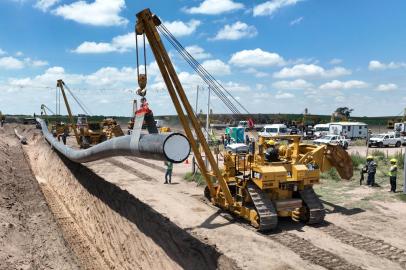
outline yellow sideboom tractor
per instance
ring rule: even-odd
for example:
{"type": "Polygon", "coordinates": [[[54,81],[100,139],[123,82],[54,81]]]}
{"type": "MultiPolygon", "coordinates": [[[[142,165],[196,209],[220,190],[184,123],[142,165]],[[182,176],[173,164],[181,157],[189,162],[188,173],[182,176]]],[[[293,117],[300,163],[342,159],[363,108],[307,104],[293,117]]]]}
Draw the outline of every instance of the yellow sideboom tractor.
{"type": "MultiPolygon", "coordinates": [[[[312,188],[314,184],[319,183],[320,173],[335,167],[342,178],[347,179],[352,178],[352,162],[347,152],[339,146],[327,145],[317,146],[300,143],[300,135],[288,135],[264,138],[259,137],[257,150],[253,153],[237,153],[229,151],[224,154],[224,177],[231,195],[235,201],[234,212],[246,219],[255,227],[261,230],[268,230],[276,228],[278,217],[290,217],[296,221],[303,221],[309,224],[315,224],[323,221],[325,214],[324,207],[312,188]],[[287,142],[278,148],[276,161],[269,162],[266,157],[266,145],[269,140],[278,142],[287,142]]],[[[222,192],[211,198],[208,188],[204,194],[216,204],[222,207],[227,207],[226,195],[222,192]]]]}
{"type": "MultiPolygon", "coordinates": [[[[321,172],[335,167],[342,178],[349,179],[353,176],[352,162],[347,152],[339,146],[327,145],[318,146],[299,143],[302,137],[296,135],[282,136],[267,138],[259,137],[257,145],[251,153],[234,151],[227,151],[224,156],[224,168],[220,169],[206,140],[199,121],[188,99],[167,51],[162,40],[161,35],[173,46],[217,95],[233,112],[238,113],[237,106],[231,106],[232,99],[228,98],[232,95],[190,55],[156,15],[152,14],[148,8],[137,14],[136,34],[144,37],[144,56],[145,54],[145,39],[147,39],[183,128],[192,148],[196,162],[207,185],[205,192],[206,197],[215,205],[233,214],[249,221],[252,225],[260,230],[271,230],[276,228],[279,216],[287,217],[313,224],[324,221],[325,211],[323,205],[313,190],[313,185],[319,182],[321,172]],[[281,142],[274,160],[269,161],[266,142],[270,140],[281,142]],[[208,166],[202,157],[202,153],[206,157],[208,166]]],[[[138,83],[143,97],[146,97],[146,73],[141,75],[137,56],[138,83]]],[[[135,50],[138,56],[138,43],[135,50]]]]}

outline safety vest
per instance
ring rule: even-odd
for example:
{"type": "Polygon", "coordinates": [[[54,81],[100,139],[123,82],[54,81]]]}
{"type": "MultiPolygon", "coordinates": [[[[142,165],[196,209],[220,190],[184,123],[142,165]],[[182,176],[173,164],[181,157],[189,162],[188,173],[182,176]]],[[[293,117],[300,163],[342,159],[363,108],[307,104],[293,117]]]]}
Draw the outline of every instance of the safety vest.
{"type": "Polygon", "coordinates": [[[395,176],[396,178],[397,172],[397,165],[392,165],[390,168],[388,175],[392,177],[395,176]]]}

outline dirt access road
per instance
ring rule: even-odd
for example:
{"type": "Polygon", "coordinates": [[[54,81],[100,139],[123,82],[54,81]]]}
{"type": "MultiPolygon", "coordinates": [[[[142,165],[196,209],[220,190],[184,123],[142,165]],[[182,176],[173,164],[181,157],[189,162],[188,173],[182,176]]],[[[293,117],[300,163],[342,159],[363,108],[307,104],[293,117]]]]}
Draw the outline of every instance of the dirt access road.
{"type": "Polygon", "coordinates": [[[15,137],[12,130],[9,126],[8,128],[0,128],[0,269],[79,269],[78,264],[75,257],[62,237],[62,233],[48,208],[45,200],[25,158],[21,145],[15,137]]]}
{"type": "Polygon", "coordinates": [[[183,174],[191,168],[185,164],[175,165],[174,185],[163,185],[164,168],[162,162],[122,157],[93,162],[85,165],[73,164],[57,155],[44,141],[38,133],[28,132],[29,145],[23,148],[29,157],[33,171],[42,188],[54,214],[64,233],[65,237],[84,267],[91,269],[216,269],[394,269],[406,269],[406,240],[402,232],[406,230],[406,211],[404,202],[390,200],[386,201],[369,199],[367,205],[354,206],[348,201],[357,202],[380,191],[361,187],[352,187],[344,191],[339,184],[329,191],[345,192],[347,200],[337,202],[326,196],[322,198],[328,212],[325,223],[315,228],[287,220],[281,220],[278,231],[268,234],[260,234],[247,225],[234,220],[205,201],[202,188],[182,180],[183,174]]]}

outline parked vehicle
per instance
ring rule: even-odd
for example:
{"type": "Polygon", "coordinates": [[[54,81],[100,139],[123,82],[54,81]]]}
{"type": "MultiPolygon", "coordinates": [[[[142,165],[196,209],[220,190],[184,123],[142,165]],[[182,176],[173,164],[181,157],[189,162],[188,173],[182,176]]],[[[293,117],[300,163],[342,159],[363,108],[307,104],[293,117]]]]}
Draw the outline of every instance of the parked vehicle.
{"type": "Polygon", "coordinates": [[[290,135],[298,135],[300,132],[301,131],[297,128],[291,128],[289,129],[288,130],[290,135]]]}
{"type": "Polygon", "coordinates": [[[351,141],[343,136],[342,136],[331,134],[330,134],[322,137],[313,141],[314,144],[319,145],[325,144],[340,145],[345,149],[347,149],[351,141]]]}
{"type": "Polygon", "coordinates": [[[376,146],[374,147],[379,147],[379,148],[392,146],[399,147],[402,145],[403,141],[401,137],[396,137],[394,133],[392,134],[380,134],[372,135],[370,139],[369,138],[368,146],[371,147],[376,146]]]}
{"type": "Polygon", "coordinates": [[[282,124],[272,124],[270,125],[265,125],[263,129],[259,132],[259,135],[263,137],[268,137],[272,136],[285,135],[289,134],[287,129],[286,125],[282,124]]]}
{"type": "Polygon", "coordinates": [[[369,137],[368,136],[368,125],[364,123],[360,122],[336,122],[332,123],[329,123],[329,134],[340,135],[350,139],[365,138],[369,137]]]}
{"type": "Polygon", "coordinates": [[[330,124],[318,124],[314,126],[314,134],[316,138],[319,138],[324,136],[328,134],[329,134],[330,130],[330,124]]]}

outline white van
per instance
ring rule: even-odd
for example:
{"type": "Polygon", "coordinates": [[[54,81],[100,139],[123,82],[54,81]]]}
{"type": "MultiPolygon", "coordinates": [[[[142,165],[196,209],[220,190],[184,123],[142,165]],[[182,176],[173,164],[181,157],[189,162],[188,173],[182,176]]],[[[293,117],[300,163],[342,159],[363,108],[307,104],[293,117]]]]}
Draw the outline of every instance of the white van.
{"type": "Polygon", "coordinates": [[[368,125],[364,123],[360,122],[336,122],[334,123],[330,123],[329,132],[331,134],[345,136],[345,137],[350,139],[363,138],[367,138],[368,134],[368,125]]]}
{"type": "Polygon", "coordinates": [[[282,135],[287,135],[288,133],[287,126],[283,124],[273,124],[269,125],[265,125],[264,127],[259,133],[260,136],[265,137],[275,136],[282,135]]]}
{"type": "Polygon", "coordinates": [[[330,130],[330,125],[328,124],[318,124],[314,126],[314,135],[318,138],[322,137],[328,134],[329,134],[330,130]]]}

